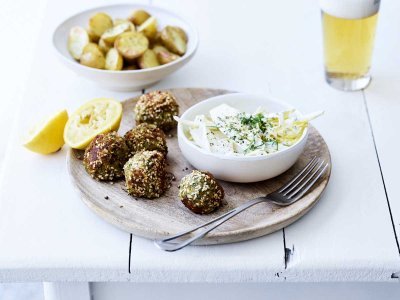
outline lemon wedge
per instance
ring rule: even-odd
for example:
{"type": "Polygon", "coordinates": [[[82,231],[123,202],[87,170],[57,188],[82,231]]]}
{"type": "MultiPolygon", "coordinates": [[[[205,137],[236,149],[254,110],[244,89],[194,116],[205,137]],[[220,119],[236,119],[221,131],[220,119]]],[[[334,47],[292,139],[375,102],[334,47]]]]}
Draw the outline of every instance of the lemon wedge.
{"type": "Polygon", "coordinates": [[[78,149],[85,149],[96,135],[116,130],[118,130],[122,116],[122,107],[121,103],[113,99],[107,98],[99,98],[90,101],[78,108],[70,117],[65,127],[64,134],[64,140],[71,148],[78,149]]]}
{"type": "Polygon", "coordinates": [[[34,152],[42,154],[49,154],[58,151],[64,144],[63,134],[65,125],[68,120],[68,114],[66,110],[63,110],[58,112],[52,116],[46,119],[39,123],[29,131],[28,137],[25,140],[23,145],[28,149],[34,152]]]}

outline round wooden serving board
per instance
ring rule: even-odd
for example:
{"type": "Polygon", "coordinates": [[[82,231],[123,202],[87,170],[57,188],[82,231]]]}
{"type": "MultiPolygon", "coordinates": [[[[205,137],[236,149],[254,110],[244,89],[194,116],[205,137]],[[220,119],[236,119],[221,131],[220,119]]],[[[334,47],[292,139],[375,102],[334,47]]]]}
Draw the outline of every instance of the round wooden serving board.
{"type": "MultiPolygon", "coordinates": [[[[127,194],[124,190],[124,180],[113,183],[95,181],[86,173],[81,160],[82,154],[74,150],[70,150],[67,159],[68,169],[72,182],[79,192],[84,203],[97,214],[110,223],[132,234],[150,239],[162,238],[186,230],[218,216],[253,198],[265,195],[281,186],[303,167],[310,158],[318,156],[330,162],[330,155],[327,145],[317,130],[310,126],[310,132],[306,149],[298,161],[291,169],[276,178],[261,182],[244,184],[232,183],[220,181],[225,191],[225,205],[214,213],[207,215],[197,215],[188,210],[181,202],[178,197],[178,186],[182,177],[190,173],[193,168],[183,157],[178,146],[176,132],[172,132],[168,138],[168,171],[174,175],[176,180],[172,181],[172,186],[161,198],[150,200],[135,198],[127,194]]],[[[312,191],[297,202],[287,207],[282,207],[269,203],[261,203],[240,214],[207,235],[197,244],[217,244],[234,242],[246,240],[262,236],[280,229],[294,222],[302,216],[316,204],[327,185],[330,173],[330,168],[324,178],[320,179],[312,191]]],[[[180,106],[181,114],[189,107],[204,99],[231,92],[222,90],[208,89],[175,89],[170,91],[175,95],[180,106]]],[[[128,130],[135,126],[133,108],[137,99],[131,99],[123,102],[123,116],[119,134],[123,134],[128,130]]]]}

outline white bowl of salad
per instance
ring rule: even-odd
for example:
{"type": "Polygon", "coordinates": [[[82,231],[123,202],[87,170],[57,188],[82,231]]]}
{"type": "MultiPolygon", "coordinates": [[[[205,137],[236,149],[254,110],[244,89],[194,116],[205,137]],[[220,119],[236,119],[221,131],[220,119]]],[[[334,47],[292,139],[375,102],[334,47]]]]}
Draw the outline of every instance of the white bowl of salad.
{"type": "Polygon", "coordinates": [[[303,151],[307,141],[309,121],[319,116],[323,112],[317,112],[305,115],[288,105],[265,95],[254,95],[242,93],[234,93],[215,97],[202,101],[188,109],[180,118],[176,118],[178,122],[178,142],[183,155],[195,168],[212,173],[217,179],[234,182],[255,182],[269,179],[279,175],[289,169],[297,160],[303,151]]]}

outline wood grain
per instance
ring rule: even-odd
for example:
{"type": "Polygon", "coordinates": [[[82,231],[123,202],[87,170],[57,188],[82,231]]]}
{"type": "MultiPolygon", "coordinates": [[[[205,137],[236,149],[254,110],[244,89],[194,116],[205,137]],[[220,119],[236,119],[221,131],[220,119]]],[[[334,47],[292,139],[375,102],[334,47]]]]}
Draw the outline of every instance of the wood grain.
{"type": "MultiPolygon", "coordinates": [[[[194,214],[187,209],[180,201],[178,197],[178,185],[182,177],[191,172],[193,168],[182,156],[177,143],[176,132],[172,132],[168,138],[168,172],[172,173],[175,178],[170,189],[160,199],[150,200],[131,197],[124,190],[124,182],[106,183],[93,180],[85,171],[78,154],[75,150],[70,150],[67,161],[70,177],[85,204],[98,215],[110,223],[124,230],[139,236],[152,239],[168,236],[200,224],[222,214],[231,209],[253,198],[264,195],[276,189],[286,182],[305,165],[310,158],[316,155],[330,162],[330,156],[328,148],[322,137],[311,125],[310,134],[305,151],[294,166],[283,174],[273,179],[256,183],[244,184],[220,182],[225,191],[225,205],[215,213],[203,216],[194,214]]],[[[317,203],[329,180],[330,169],[326,176],[301,200],[287,207],[282,207],[269,203],[262,203],[251,208],[227,222],[201,240],[198,244],[216,244],[242,241],[265,235],[275,231],[292,223],[302,216],[317,203]]],[[[202,100],[229,92],[224,90],[206,89],[175,89],[170,91],[176,96],[180,106],[180,113],[184,112],[190,106],[202,100]]],[[[134,126],[134,119],[133,108],[137,99],[126,100],[123,104],[123,117],[119,133],[123,134],[134,126]]]]}

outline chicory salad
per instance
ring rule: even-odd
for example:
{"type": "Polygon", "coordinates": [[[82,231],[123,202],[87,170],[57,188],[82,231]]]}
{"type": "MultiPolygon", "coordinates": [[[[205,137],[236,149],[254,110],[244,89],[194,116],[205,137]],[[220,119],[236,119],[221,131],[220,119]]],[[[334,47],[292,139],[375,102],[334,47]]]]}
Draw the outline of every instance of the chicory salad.
{"type": "Polygon", "coordinates": [[[318,117],[324,113],[321,111],[306,115],[302,115],[295,109],[279,112],[269,112],[265,109],[260,107],[253,113],[246,113],[226,104],[222,104],[210,110],[208,115],[197,115],[193,121],[183,120],[177,117],[174,118],[185,127],[185,132],[190,141],[199,147],[212,153],[239,156],[251,156],[266,155],[284,150],[297,142],[302,136],[305,130],[308,126],[309,121],[318,117]]]}

